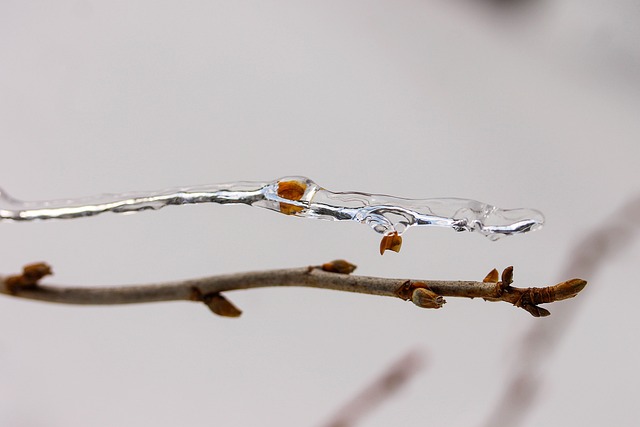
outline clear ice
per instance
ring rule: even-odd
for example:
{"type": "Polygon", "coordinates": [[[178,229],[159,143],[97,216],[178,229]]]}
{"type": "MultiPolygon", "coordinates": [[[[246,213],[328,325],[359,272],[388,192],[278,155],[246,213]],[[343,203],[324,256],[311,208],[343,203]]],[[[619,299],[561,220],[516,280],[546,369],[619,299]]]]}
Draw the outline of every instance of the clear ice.
{"type": "Polygon", "coordinates": [[[544,217],[540,211],[525,208],[503,209],[473,200],[454,198],[411,199],[375,194],[356,192],[334,192],[324,189],[305,176],[286,177],[270,182],[238,182],[169,189],[155,192],[137,192],[117,194],[105,194],[94,197],[65,200],[41,201],[19,201],[0,190],[0,221],[26,221],[47,219],[78,218],[109,212],[121,213],[160,209],[165,206],[204,203],[233,204],[246,204],[300,217],[342,221],[354,221],[366,224],[379,233],[387,235],[396,233],[400,235],[411,226],[428,226],[447,227],[457,231],[475,231],[494,240],[502,236],[523,233],[538,229],[544,224],[544,217]]]}

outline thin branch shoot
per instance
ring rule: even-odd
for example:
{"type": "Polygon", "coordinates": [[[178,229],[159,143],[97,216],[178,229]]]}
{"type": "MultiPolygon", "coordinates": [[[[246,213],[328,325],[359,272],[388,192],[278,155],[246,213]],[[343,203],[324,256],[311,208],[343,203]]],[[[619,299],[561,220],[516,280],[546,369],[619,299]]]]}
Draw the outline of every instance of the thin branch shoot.
{"type": "Polygon", "coordinates": [[[21,298],[67,304],[98,305],[128,304],[167,301],[195,301],[204,303],[213,312],[224,317],[238,317],[242,312],[223,296],[222,292],[255,288],[285,286],[298,286],[343,291],[391,297],[409,300],[421,308],[440,308],[446,302],[443,297],[482,298],[488,301],[504,301],[524,309],[535,317],[549,316],[550,312],[538,305],[575,297],[588,283],[581,279],[573,279],[547,287],[516,288],[512,286],[513,268],[509,267],[504,270],[499,281],[497,270],[492,270],[483,281],[410,280],[350,275],[356,267],[345,260],[337,260],[317,266],[241,273],[170,282],[110,287],[77,287],[39,284],[42,278],[53,273],[47,264],[38,263],[25,266],[21,274],[0,278],[0,293],[21,298]]]}

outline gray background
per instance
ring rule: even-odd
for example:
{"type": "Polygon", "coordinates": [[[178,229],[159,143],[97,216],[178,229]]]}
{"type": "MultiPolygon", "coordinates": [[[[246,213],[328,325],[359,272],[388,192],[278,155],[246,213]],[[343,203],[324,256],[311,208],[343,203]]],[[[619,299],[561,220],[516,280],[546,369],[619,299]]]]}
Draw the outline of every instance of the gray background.
{"type": "MultiPolygon", "coordinates": [[[[189,278],[218,273],[311,265],[342,257],[358,265],[360,274],[410,278],[481,279],[491,268],[515,265],[516,286],[544,285],[560,279],[575,242],[638,192],[640,78],[639,11],[636,1],[540,1],[504,9],[488,1],[120,1],[0,1],[0,185],[18,198],[38,200],[239,180],[268,180],[299,173],[332,190],[356,190],[410,197],[469,197],[505,207],[531,206],[544,211],[548,224],[542,231],[493,243],[478,235],[435,229],[409,229],[402,252],[379,257],[379,236],[359,224],[303,220],[243,206],[192,205],[127,216],[107,215],[82,220],[0,225],[0,272],[14,273],[25,263],[44,260],[55,267],[51,283],[108,285],[189,278]]],[[[577,300],[551,305],[552,318],[536,319],[506,304],[451,299],[442,311],[425,311],[397,300],[306,289],[263,289],[227,295],[245,312],[239,320],[213,317],[204,307],[180,302],[121,307],[72,307],[0,298],[0,424],[4,426],[176,426],[319,425],[402,354],[415,347],[428,354],[428,365],[398,395],[362,421],[365,426],[479,425],[490,415],[511,373],[520,371],[520,337],[538,322],[552,322],[574,307],[574,315],[557,347],[550,342],[540,394],[524,425],[637,426],[638,358],[637,315],[639,242],[635,241],[589,279],[591,285],[577,300]]]]}

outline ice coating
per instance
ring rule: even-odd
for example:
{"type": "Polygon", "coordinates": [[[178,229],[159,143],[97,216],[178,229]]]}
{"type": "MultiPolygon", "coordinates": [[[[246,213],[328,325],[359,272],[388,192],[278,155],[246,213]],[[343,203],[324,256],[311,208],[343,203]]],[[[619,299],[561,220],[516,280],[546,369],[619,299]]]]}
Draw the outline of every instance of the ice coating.
{"type": "Polygon", "coordinates": [[[434,226],[451,228],[456,231],[475,231],[494,240],[502,236],[523,233],[541,228],[545,219],[540,211],[525,208],[503,209],[473,200],[453,198],[411,199],[375,194],[356,192],[334,192],[324,189],[305,176],[286,177],[270,182],[240,182],[169,189],[163,191],[110,194],[78,199],[26,202],[15,199],[0,190],[0,221],[22,221],[86,217],[105,212],[121,213],[160,209],[164,206],[201,203],[244,204],[265,208],[284,214],[307,218],[344,221],[354,221],[369,225],[376,232],[386,235],[393,233],[401,234],[411,226],[434,226]]]}

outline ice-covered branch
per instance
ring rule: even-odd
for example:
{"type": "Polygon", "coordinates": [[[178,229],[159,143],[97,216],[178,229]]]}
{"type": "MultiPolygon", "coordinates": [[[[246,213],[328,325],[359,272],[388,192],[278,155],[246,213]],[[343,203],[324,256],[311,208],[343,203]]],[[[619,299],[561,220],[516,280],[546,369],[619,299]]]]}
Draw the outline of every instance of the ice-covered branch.
{"type": "Polygon", "coordinates": [[[539,211],[524,208],[504,209],[473,200],[453,198],[411,199],[358,192],[333,192],[325,189],[306,177],[295,176],[282,178],[271,182],[242,182],[171,189],[153,192],[110,194],[81,199],[28,202],[17,200],[0,190],[0,221],[22,221],[86,217],[106,212],[133,212],[152,209],[159,209],[165,206],[204,203],[231,204],[247,204],[298,217],[344,221],[354,221],[365,224],[384,236],[381,246],[381,253],[388,249],[398,251],[401,245],[401,234],[408,228],[414,226],[430,226],[447,227],[457,231],[475,231],[494,240],[502,236],[523,233],[540,228],[544,222],[544,217],[539,211]]]}
{"type": "Polygon", "coordinates": [[[192,301],[203,302],[214,312],[223,316],[236,317],[242,313],[220,293],[227,291],[278,286],[299,286],[385,296],[409,300],[421,308],[441,308],[445,302],[444,297],[482,298],[489,301],[504,301],[526,310],[535,317],[547,316],[551,313],[538,305],[575,297],[585,286],[587,281],[574,279],[552,286],[539,288],[518,288],[511,286],[513,269],[509,267],[503,271],[501,279],[495,268],[481,281],[410,280],[360,276],[351,275],[356,266],[342,260],[337,260],[319,266],[241,273],[180,281],[154,284],[111,287],[77,287],[41,285],[40,280],[51,273],[50,266],[40,263],[26,266],[21,274],[0,278],[0,293],[28,299],[60,303],[94,305],[124,304],[167,301],[192,301]]]}

